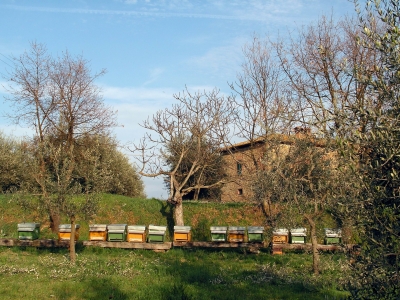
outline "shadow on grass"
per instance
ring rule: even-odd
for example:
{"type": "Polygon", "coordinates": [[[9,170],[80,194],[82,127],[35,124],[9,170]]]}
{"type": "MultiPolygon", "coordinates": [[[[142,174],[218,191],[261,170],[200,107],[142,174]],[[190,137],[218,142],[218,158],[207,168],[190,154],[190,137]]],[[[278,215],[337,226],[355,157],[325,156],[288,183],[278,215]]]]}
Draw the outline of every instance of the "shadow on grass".
{"type": "MultiPolygon", "coordinates": [[[[94,278],[82,283],[84,288],[83,288],[79,296],[79,299],[104,299],[123,300],[130,299],[128,295],[121,291],[118,284],[109,279],[101,278],[94,278]]],[[[70,283],[63,283],[57,290],[54,295],[56,299],[76,299],[77,292],[74,288],[75,285],[73,285],[70,283]]]]}
{"type": "Polygon", "coordinates": [[[347,299],[346,292],[337,291],[326,282],[326,286],[315,280],[311,280],[312,276],[307,276],[304,272],[296,274],[293,270],[289,272],[285,269],[282,273],[280,268],[273,267],[269,264],[260,262],[255,265],[253,258],[248,259],[239,257],[235,254],[236,250],[219,252],[215,250],[200,250],[198,260],[191,258],[196,257],[197,251],[191,252],[190,257],[178,257],[175,262],[170,263],[167,271],[174,279],[172,283],[162,287],[164,299],[282,299],[347,299]]]}
{"type": "Polygon", "coordinates": [[[167,222],[167,228],[169,233],[169,237],[173,237],[174,233],[174,228],[173,209],[173,205],[165,201],[161,202],[160,200],[162,206],[161,207],[160,212],[167,222]]]}
{"type": "Polygon", "coordinates": [[[203,216],[199,220],[197,226],[193,226],[192,229],[192,235],[193,240],[198,241],[210,241],[211,239],[210,229],[211,223],[207,218],[203,216]]]}

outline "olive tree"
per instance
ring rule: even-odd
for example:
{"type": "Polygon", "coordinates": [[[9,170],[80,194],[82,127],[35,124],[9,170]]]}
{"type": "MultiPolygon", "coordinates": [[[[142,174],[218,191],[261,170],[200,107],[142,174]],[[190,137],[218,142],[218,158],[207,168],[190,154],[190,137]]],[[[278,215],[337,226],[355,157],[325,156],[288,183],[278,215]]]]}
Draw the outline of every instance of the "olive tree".
{"type": "Polygon", "coordinates": [[[312,247],[313,261],[313,273],[319,274],[319,259],[316,222],[323,214],[328,209],[334,207],[335,203],[334,193],[339,182],[339,174],[336,170],[337,162],[335,153],[326,141],[316,139],[310,135],[304,135],[291,138],[289,146],[265,157],[263,161],[263,169],[257,172],[257,178],[253,184],[253,188],[257,197],[268,197],[272,203],[278,204],[281,213],[277,222],[286,226],[297,226],[301,225],[287,222],[293,222],[296,216],[300,216],[309,224],[312,247]]]}
{"type": "Polygon", "coordinates": [[[216,178],[211,182],[204,182],[200,180],[189,181],[194,176],[199,179],[198,175],[204,173],[206,169],[212,168],[217,165],[221,147],[230,141],[230,127],[232,115],[232,108],[230,100],[221,96],[217,90],[191,93],[187,90],[174,96],[178,103],[174,104],[169,108],[159,111],[141,124],[147,131],[143,139],[131,149],[136,155],[138,161],[140,174],[147,177],[168,176],[170,183],[170,191],[168,200],[174,207],[174,220],[176,225],[184,225],[182,200],[184,195],[196,190],[211,188],[224,183],[224,178],[216,178]],[[172,170],[169,160],[172,155],[176,158],[172,170]],[[184,172],[180,172],[182,164],[186,164],[184,172]],[[180,145],[174,147],[170,145],[180,145]]]}
{"type": "Polygon", "coordinates": [[[31,163],[32,155],[27,150],[27,144],[22,140],[17,140],[16,138],[7,136],[0,132],[0,168],[2,171],[0,174],[0,183],[1,193],[10,192],[19,190],[32,184],[32,181],[29,174],[26,170],[31,163]]]}
{"type": "Polygon", "coordinates": [[[398,50],[400,43],[400,25],[399,21],[400,5],[399,1],[384,0],[380,1],[367,1],[366,7],[362,10],[356,2],[363,33],[358,36],[358,43],[366,49],[372,49],[378,52],[380,61],[373,66],[373,74],[362,64],[358,65],[354,72],[359,82],[366,85],[370,93],[367,105],[360,103],[351,107],[354,114],[363,120],[365,130],[355,131],[346,145],[350,157],[354,159],[354,164],[362,184],[361,196],[355,204],[353,212],[358,221],[362,242],[362,250],[354,266],[354,279],[350,284],[353,297],[359,299],[397,299],[400,294],[400,224],[400,200],[399,193],[400,145],[399,140],[400,114],[400,54],[398,50]]]}

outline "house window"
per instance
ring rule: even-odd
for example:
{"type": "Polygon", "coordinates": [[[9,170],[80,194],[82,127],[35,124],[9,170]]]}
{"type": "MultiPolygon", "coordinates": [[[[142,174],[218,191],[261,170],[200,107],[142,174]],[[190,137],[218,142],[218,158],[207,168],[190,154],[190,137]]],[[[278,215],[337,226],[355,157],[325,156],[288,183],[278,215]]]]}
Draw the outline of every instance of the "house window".
{"type": "Polygon", "coordinates": [[[237,162],[237,175],[242,175],[242,166],[241,162],[237,162]]]}
{"type": "Polygon", "coordinates": [[[241,188],[239,188],[237,192],[238,195],[243,195],[243,189],[241,188]]]}

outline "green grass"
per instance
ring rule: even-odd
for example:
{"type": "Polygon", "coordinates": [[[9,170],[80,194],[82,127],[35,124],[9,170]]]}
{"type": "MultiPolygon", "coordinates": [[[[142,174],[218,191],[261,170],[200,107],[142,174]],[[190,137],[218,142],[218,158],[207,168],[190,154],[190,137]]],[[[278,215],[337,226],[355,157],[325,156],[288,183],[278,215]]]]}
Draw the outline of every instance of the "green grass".
{"type": "Polygon", "coordinates": [[[0,289],[2,293],[2,299],[344,299],[348,294],[340,289],[337,282],[343,281],[344,256],[336,255],[323,255],[321,261],[323,273],[318,277],[311,275],[311,256],[306,254],[288,254],[281,256],[273,256],[268,253],[261,253],[257,255],[234,251],[217,251],[173,249],[164,253],[156,253],[151,251],[90,248],[79,250],[76,266],[70,265],[65,249],[56,253],[46,250],[7,248],[0,248],[0,289]]]}
{"type": "MultiPolygon", "coordinates": [[[[0,290],[2,299],[343,299],[348,295],[343,289],[348,267],[345,255],[325,254],[321,256],[321,275],[316,277],[311,274],[311,255],[306,253],[288,253],[281,256],[273,256],[267,252],[252,255],[243,250],[236,250],[172,249],[164,253],[156,253],[152,251],[93,248],[79,247],[76,266],[69,263],[67,249],[6,248],[0,247],[0,290]]],[[[106,224],[121,223],[141,225],[167,225],[169,229],[167,233],[167,241],[172,236],[173,223],[171,208],[166,202],[155,199],[136,199],[120,196],[104,195],[100,201],[98,211],[89,224],[106,224]]],[[[192,226],[193,240],[204,241],[210,240],[209,227],[218,225],[263,226],[265,219],[259,207],[251,204],[237,203],[233,204],[185,202],[184,207],[185,224],[192,226]]],[[[10,196],[0,195],[0,232],[2,237],[17,238],[17,224],[23,222],[34,222],[41,223],[41,238],[58,238],[50,230],[47,216],[37,210],[25,211],[10,196]]],[[[80,240],[88,240],[88,222],[78,215],[77,222],[81,225],[80,240]]],[[[64,218],[62,223],[67,223],[68,219],[64,218]]]]}

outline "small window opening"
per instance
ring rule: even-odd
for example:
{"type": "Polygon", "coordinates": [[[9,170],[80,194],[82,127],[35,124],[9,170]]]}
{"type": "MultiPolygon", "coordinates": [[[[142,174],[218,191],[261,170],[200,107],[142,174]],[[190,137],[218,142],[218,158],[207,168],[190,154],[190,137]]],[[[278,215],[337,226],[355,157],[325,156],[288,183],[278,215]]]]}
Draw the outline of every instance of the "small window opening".
{"type": "Polygon", "coordinates": [[[243,195],[243,189],[241,188],[239,188],[237,192],[239,196],[240,195],[243,195]]]}
{"type": "Polygon", "coordinates": [[[242,175],[242,166],[241,162],[237,162],[237,175],[242,175]]]}

